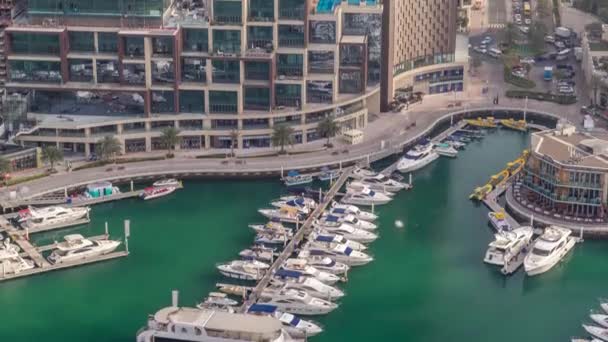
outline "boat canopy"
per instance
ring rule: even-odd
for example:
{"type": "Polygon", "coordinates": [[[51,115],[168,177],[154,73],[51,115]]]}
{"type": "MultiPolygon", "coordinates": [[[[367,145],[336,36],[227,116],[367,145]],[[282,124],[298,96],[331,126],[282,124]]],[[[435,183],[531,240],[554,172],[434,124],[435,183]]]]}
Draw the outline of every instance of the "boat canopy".
{"type": "Polygon", "coordinates": [[[327,252],[323,251],[324,250],[312,249],[314,250],[309,250],[309,254],[312,255],[327,255],[327,252]]]}
{"type": "Polygon", "coordinates": [[[270,314],[274,313],[277,309],[277,307],[273,305],[265,304],[254,304],[249,307],[248,312],[251,313],[265,313],[270,314]]]}
{"type": "Polygon", "coordinates": [[[296,177],[300,175],[298,171],[296,170],[290,170],[287,175],[289,177],[296,177]]]}
{"type": "Polygon", "coordinates": [[[316,237],[316,241],[327,242],[332,242],[334,241],[334,237],[332,236],[328,236],[320,235],[316,237]]]}
{"type": "Polygon", "coordinates": [[[303,206],[305,205],[305,201],[304,198],[300,197],[298,197],[298,198],[287,201],[286,204],[290,206],[303,206]]]}
{"type": "Polygon", "coordinates": [[[328,215],[325,219],[326,222],[337,222],[339,221],[339,217],[332,215],[328,215]]]}
{"type": "Polygon", "coordinates": [[[282,269],[280,269],[275,272],[275,276],[286,278],[298,278],[302,276],[302,274],[301,272],[288,270],[282,269]]]}
{"type": "Polygon", "coordinates": [[[341,214],[346,213],[346,209],[344,208],[333,208],[332,211],[332,213],[336,213],[341,214]]]}

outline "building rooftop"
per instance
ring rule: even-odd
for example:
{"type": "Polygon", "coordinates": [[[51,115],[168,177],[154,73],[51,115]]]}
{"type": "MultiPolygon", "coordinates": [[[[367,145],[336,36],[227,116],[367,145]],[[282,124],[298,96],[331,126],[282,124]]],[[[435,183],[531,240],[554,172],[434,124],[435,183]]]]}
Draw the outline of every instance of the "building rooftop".
{"type": "Polygon", "coordinates": [[[534,152],[550,158],[559,163],[568,165],[584,167],[608,169],[608,132],[603,131],[599,132],[587,133],[576,132],[569,124],[566,128],[535,133],[532,142],[532,147],[534,152]]]}

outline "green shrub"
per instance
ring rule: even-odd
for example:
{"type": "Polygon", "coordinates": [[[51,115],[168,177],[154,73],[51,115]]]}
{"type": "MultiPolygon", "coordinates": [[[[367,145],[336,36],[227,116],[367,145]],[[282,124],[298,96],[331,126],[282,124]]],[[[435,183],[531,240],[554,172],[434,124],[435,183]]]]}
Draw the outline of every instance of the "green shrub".
{"type": "Polygon", "coordinates": [[[522,99],[527,97],[527,98],[541,101],[545,101],[552,102],[564,105],[568,105],[573,104],[577,102],[577,97],[572,95],[557,95],[549,93],[534,92],[530,91],[514,90],[510,90],[506,92],[506,96],[510,98],[518,98],[522,99]]]}
{"type": "Polygon", "coordinates": [[[524,78],[515,76],[511,73],[511,69],[505,65],[504,70],[504,80],[505,82],[516,86],[521,88],[530,89],[534,88],[536,85],[534,81],[524,78]]]}
{"type": "Polygon", "coordinates": [[[106,165],[110,163],[109,161],[99,160],[97,161],[95,161],[73,168],[73,171],[75,171],[92,168],[98,167],[106,165]]]}

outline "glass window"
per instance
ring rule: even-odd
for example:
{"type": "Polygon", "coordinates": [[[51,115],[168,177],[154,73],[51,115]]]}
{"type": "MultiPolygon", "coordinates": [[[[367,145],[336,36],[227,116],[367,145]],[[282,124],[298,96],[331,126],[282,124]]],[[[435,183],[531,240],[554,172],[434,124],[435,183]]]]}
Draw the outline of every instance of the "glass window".
{"type": "Polygon", "coordinates": [[[277,106],[283,106],[300,108],[301,104],[301,86],[296,84],[277,84],[275,87],[275,102],[277,106]]]}
{"type": "Polygon", "coordinates": [[[113,60],[100,60],[98,59],[96,63],[97,65],[97,83],[118,83],[119,79],[118,62],[113,60]]]}
{"type": "Polygon", "coordinates": [[[32,54],[59,55],[60,51],[59,34],[32,33],[10,32],[11,48],[13,53],[22,54],[32,54]]]}
{"type": "Polygon", "coordinates": [[[9,62],[9,71],[10,69],[9,77],[12,82],[29,82],[60,83],[62,82],[61,70],[61,66],[60,62],[38,61],[31,61],[13,60],[9,62]]]}
{"type": "Polygon", "coordinates": [[[98,32],[98,51],[101,53],[118,53],[118,48],[117,44],[118,40],[118,36],[117,33],[109,32],[98,32]]]}
{"type": "Polygon", "coordinates": [[[200,58],[193,58],[184,57],[182,60],[182,82],[189,82],[206,83],[206,59],[200,58]]]}
{"type": "Polygon", "coordinates": [[[363,80],[363,76],[361,71],[341,71],[339,75],[339,93],[359,93],[363,91],[364,87],[363,80]]]}
{"type": "Polygon", "coordinates": [[[216,120],[211,120],[212,129],[237,129],[238,127],[238,120],[230,119],[220,119],[216,120]]]}
{"type": "Polygon", "coordinates": [[[277,72],[279,79],[282,77],[294,77],[298,78],[303,76],[303,55],[299,54],[278,54],[277,57],[277,72]]]}
{"type": "Polygon", "coordinates": [[[244,103],[243,105],[245,110],[261,110],[268,111],[270,108],[270,89],[261,87],[244,87],[244,103]]]}
{"type": "Polygon", "coordinates": [[[154,113],[175,113],[174,92],[172,91],[152,91],[151,96],[152,94],[151,105],[151,111],[154,113]]]}
{"type": "Polygon", "coordinates": [[[173,48],[174,42],[173,37],[152,37],[152,55],[156,57],[173,57],[173,48]]]}
{"type": "Polygon", "coordinates": [[[245,61],[245,79],[250,80],[270,80],[270,62],[263,62],[245,61]]]}
{"type": "Polygon", "coordinates": [[[300,25],[279,25],[278,31],[279,47],[304,47],[304,26],[300,25]]]}
{"type": "Polygon", "coordinates": [[[274,1],[264,0],[249,0],[249,20],[254,21],[274,21],[274,1]]]}
{"type": "Polygon", "coordinates": [[[172,61],[152,61],[151,65],[152,69],[152,80],[153,84],[164,84],[173,83],[175,80],[174,65],[172,61]]]}
{"type": "Polygon", "coordinates": [[[94,32],[78,32],[68,31],[69,41],[69,51],[74,52],[94,52],[94,32]]]}
{"type": "Polygon", "coordinates": [[[184,36],[183,45],[183,50],[189,52],[208,52],[208,29],[183,29],[184,36]]]}
{"type": "Polygon", "coordinates": [[[185,113],[204,113],[205,109],[205,95],[203,91],[198,91],[180,90],[179,94],[180,112],[185,113]]]}
{"type": "Polygon", "coordinates": [[[88,59],[71,59],[68,61],[69,65],[69,80],[75,82],[93,82],[93,69],[92,60],[88,59]]]}
{"type": "Polygon", "coordinates": [[[145,64],[139,64],[125,63],[123,66],[123,73],[124,81],[129,84],[145,84],[145,64]]]}
{"type": "Polygon", "coordinates": [[[125,49],[125,58],[144,58],[144,37],[124,37],[125,49]]]}
{"type": "Polygon", "coordinates": [[[273,50],[273,27],[257,26],[249,26],[247,29],[247,49],[262,49],[269,52],[273,50]]]}
{"type": "Polygon", "coordinates": [[[365,57],[364,50],[364,46],[359,44],[340,44],[340,65],[345,66],[362,67],[364,63],[365,57]]]}
{"type": "MultiPolygon", "coordinates": [[[[59,114],[97,115],[116,116],[136,116],[140,117],[144,115],[144,99],[143,94],[139,93],[115,91],[46,91],[38,90],[31,93],[32,98],[30,111],[37,113],[59,114]]],[[[115,129],[115,125],[106,127],[115,129]]]]}
{"type": "Polygon", "coordinates": [[[307,101],[311,103],[327,103],[331,104],[333,100],[333,82],[329,81],[307,81],[307,101]]]}
{"type": "Polygon", "coordinates": [[[240,61],[236,60],[212,60],[212,68],[213,82],[220,83],[240,83],[240,61]]]}
{"type": "Polygon", "coordinates": [[[213,32],[213,52],[220,54],[227,53],[232,54],[236,54],[240,53],[241,49],[241,36],[240,31],[236,30],[224,30],[215,29],[213,32]]]}
{"type": "Polygon", "coordinates": [[[308,71],[311,73],[321,73],[334,74],[334,51],[308,51],[308,71]]]}
{"type": "Polygon", "coordinates": [[[300,0],[279,0],[279,18],[284,19],[303,20],[305,11],[304,2],[300,0]]]}
{"type": "Polygon", "coordinates": [[[244,119],[243,122],[243,129],[260,129],[269,128],[269,119],[265,118],[262,118],[258,119],[244,119]]]}
{"type": "Polygon", "coordinates": [[[238,105],[237,92],[231,91],[220,91],[211,90],[209,93],[209,104],[211,113],[222,113],[237,114],[238,109],[238,105]]]}
{"type": "Polygon", "coordinates": [[[240,24],[242,21],[242,1],[226,0],[214,0],[213,7],[214,21],[219,24],[240,24]]]}

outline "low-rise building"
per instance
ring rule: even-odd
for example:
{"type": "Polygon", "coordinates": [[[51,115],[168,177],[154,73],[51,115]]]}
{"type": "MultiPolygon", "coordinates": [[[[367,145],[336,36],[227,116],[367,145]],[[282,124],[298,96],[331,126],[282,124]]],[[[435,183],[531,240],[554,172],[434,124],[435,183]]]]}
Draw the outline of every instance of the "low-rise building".
{"type": "Polygon", "coordinates": [[[608,25],[589,25],[582,37],[582,48],[581,65],[583,72],[585,81],[587,86],[590,91],[589,95],[594,103],[604,109],[608,108],[608,25]]]}

